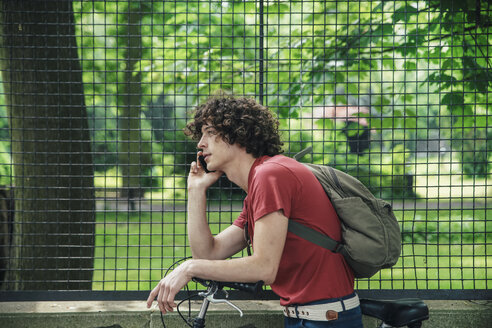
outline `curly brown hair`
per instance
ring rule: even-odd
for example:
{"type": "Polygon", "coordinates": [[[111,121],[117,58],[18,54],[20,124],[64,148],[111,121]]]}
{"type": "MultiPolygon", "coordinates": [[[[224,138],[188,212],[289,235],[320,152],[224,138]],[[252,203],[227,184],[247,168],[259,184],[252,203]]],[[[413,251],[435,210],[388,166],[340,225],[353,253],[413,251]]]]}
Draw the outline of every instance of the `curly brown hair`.
{"type": "Polygon", "coordinates": [[[280,139],[278,127],[279,123],[270,110],[266,107],[261,105],[253,99],[244,97],[235,97],[224,95],[209,98],[206,102],[198,106],[195,111],[194,120],[188,123],[184,130],[185,135],[190,136],[197,141],[201,139],[203,125],[210,125],[214,128],[224,141],[230,144],[236,144],[245,148],[246,152],[251,154],[256,158],[260,157],[264,155],[273,156],[282,153],[282,143],[280,139]]]}

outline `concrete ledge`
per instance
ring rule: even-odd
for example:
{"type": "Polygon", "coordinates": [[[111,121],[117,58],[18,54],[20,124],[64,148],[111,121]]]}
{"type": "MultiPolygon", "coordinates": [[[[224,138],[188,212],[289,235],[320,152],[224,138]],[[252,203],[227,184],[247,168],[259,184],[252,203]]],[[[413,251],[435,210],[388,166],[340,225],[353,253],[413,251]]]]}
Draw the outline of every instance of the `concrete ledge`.
{"type": "MultiPolygon", "coordinates": [[[[81,301],[79,302],[0,302],[0,327],[7,327],[11,328],[28,327],[51,328],[55,327],[88,328],[108,327],[119,328],[147,327],[152,328],[163,327],[160,313],[155,308],[148,310],[144,301],[131,301],[127,302],[117,301],[110,302],[104,301],[81,301]]],[[[229,328],[234,327],[247,327],[270,328],[283,327],[283,318],[278,301],[234,301],[243,310],[244,316],[240,317],[238,312],[225,305],[211,304],[207,316],[207,327],[229,328]]],[[[426,301],[430,310],[430,319],[424,322],[423,327],[444,328],[461,327],[486,328],[491,326],[492,318],[492,301],[426,301]]],[[[164,316],[165,326],[169,328],[186,327],[184,323],[177,313],[164,316]]],[[[364,317],[364,327],[377,327],[377,321],[373,318],[364,317]]],[[[200,304],[192,301],[192,311],[196,314],[200,304]]],[[[182,312],[187,315],[188,306],[184,304],[181,307],[182,312]]]]}

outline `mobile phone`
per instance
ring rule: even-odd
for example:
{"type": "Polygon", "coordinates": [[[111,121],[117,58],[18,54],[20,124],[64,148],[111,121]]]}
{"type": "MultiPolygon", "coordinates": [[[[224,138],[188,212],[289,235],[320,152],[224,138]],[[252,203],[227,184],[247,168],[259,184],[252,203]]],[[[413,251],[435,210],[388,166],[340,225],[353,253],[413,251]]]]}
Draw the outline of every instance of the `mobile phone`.
{"type": "Polygon", "coordinates": [[[204,156],[199,156],[198,158],[201,164],[201,165],[206,173],[213,172],[215,171],[209,171],[207,168],[207,164],[205,160],[204,156]]]}

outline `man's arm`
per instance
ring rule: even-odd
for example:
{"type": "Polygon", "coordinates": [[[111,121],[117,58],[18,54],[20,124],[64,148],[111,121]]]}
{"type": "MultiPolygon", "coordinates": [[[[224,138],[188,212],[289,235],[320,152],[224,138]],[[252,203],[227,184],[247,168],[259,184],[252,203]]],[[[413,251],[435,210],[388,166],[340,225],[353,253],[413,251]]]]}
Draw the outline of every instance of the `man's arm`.
{"type": "Polygon", "coordinates": [[[188,200],[187,207],[188,219],[187,226],[189,239],[193,258],[198,259],[208,259],[212,260],[225,259],[237,253],[246,246],[243,230],[236,226],[230,226],[216,236],[213,236],[207,221],[206,212],[206,190],[224,173],[220,172],[206,173],[205,174],[198,161],[192,163],[188,180],[188,200]]]}
{"type": "Polygon", "coordinates": [[[224,281],[255,282],[262,280],[265,284],[269,284],[273,283],[276,277],[286,238],[288,225],[288,219],[284,216],[282,211],[277,211],[266,215],[257,221],[255,225],[254,243],[254,252],[252,256],[222,261],[216,261],[198,260],[190,261],[189,268],[189,272],[192,277],[199,277],[205,279],[224,281]]]}
{"type": "Polygon", "coordinates": [[[188,236],[190,243],[193,259],[200,259],[220,260],[225,259],[235,254],[241,250],[246,246],[243,229],[233,225],[230,226],[215,236],[212,235],[206,216],[206,200],[205,191],[196,190],[190,190],[188,194],[188,236]]]}
{"type": "Polygon", "coordinates": [[[288,219],[284,216],[282,210],[265,215],[255,223],[254,246],[254,255],[246,257],[227,260],[212,260],[196,259],[185,262],[164,278],[159,283],[151,292],[147,301],[148,308],[156,297],[161,311],[165,313],[169,311],[173,311],[173,307],[176,307],[174,300],[175,295],[194,277],[206,279],[222,281],[255,282],[262,280],[266,284],[272,284],[276,277],[286,238],[288,225],[288,219]]]}

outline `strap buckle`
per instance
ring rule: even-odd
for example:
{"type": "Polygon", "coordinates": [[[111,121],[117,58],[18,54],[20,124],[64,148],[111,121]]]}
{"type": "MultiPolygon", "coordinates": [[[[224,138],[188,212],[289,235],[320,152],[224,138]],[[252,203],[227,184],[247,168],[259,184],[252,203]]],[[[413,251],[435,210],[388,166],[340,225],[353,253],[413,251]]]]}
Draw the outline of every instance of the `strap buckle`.
{"type": "Polygon", "coordinates": [[[340,253],[342,250],[344,246],[344,244],[340,243],[338,243],[333,251],[335,253],[340,253]]]}

